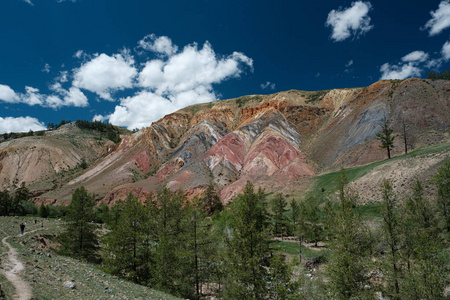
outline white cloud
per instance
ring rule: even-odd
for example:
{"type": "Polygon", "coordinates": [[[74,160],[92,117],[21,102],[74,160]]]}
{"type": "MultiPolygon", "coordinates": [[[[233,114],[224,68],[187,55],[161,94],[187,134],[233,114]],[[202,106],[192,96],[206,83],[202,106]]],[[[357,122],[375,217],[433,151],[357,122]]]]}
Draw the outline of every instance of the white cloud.
{"type": "Polygon", "coordinates": [[[33,87],[27,86],[25,88],[26,92],[25,94],[21,94],[21,102],[27,104],[31,106],[38,105],[42,105],[43,107],[44,101],[44,96],[39,93],[39,89],[33,87]]]}
{"type": "Polygon", "coordinates": [[[70,87],[68,91],[64,89],[59,82],[56,82],[49,88],[55,93],[50,95],[41,94],[38,88],[27,86],[25,88],[25,93],[16,93],[8,86],[0,84],[0,101],[11,103],[23,103],[31,106],[38,105],[44,107],[48,107],[56,109],[65,106],[85,107],[88,106],[88,99],[78,87],[70,87]]]}
{"type": "Polygon", "coordinates": [[[18,96],[14,91],[14,90],[9,87],[8,85],[4,85],[0,84],[0,101],[2,101],[10,103],[18,102],[19,101],[19,97],[18,96]]]}
{"type": "Polygon", "coordinates": [[[351,60],[344,66],[347,68],[353,65],[354,61],[353,63],[353,60],[351,60]]]}
{"type": "Polygon", "coordinates": [[[32,0],[23,0],[24,2],[29,4],[33,6],[34,4],[30,1],[32,0]]]}
{"type": "Polygon", "coordinates": [[[273,83],[268,81],[265,83],[260,84],[260,86],[262,89],[266,89],[268,88],[272,90],[274,90],[276,86],[275,83],[273,83]]]}
{"type": "Polygon", "coordinates": [[[384,80],[385,79],[404,79],[417,76],[418,78],[421,74],[421,69],[416,66],[412,63],[409,63],[401,65],[391,65],[388,63],[386,63],[381,66],[380,71],[382,74],[380,79],[384,80]]]}
{"type": "Polygon", "coordinates": [[[450,27],[450,0],[445,0],[440,2],[439,7],[436,11],[431,11],[430,13],[432,17],[425,25],[421,30],[429,30],[429,35],[432,36],[436,35],[440,33],[447,28],[450,27]]]}
{"type": "Polygon", "coordinates": [[[346,9],[333,10],[329,12],[328,17],[326,22],[326,26],[331,26],[333,31],[331,37],[335,42],[342,41],[348,38],[352,35],[358,37],[364,34],[372,29],[373,27],[370,23],[371,19],[368,14],[372,7],[370,2],[357,1],[352,3],[352,6],[346,9]]]}
{"type": "Polygon", "coordinates": [[[43,123],[38,120],[38,119],[27,116],[25,117],[16,117],[18,118],[10,117],[6,117],[4,118],[0,117],[0,133],[23,132],[27,132],[31,130],[36,131],[45,130],[46,128],[43,123]]]}
{"type": "Polygon", "coordinates": [[[56,78],[56,81],[63,83],[67,82],[68,80],[68,71],[60,71],[60,75],[56,78]]]}
{"type": "Polygon", "coordinates": [[[92,121],[98,121],[103,122],[107,120],[108,120],[108,119],[101,115],[94,115],[94,118],[93,116],[92,121]]]}
{"type": "Polygon", "coordinates": [[[402,61],[407,62],[422,62],[426,61],[429,57],[429,55],[423,51],[414,51],[402,57],[402,61]]]}
{"type": "Polygon", "coordinates": [[[447,41],[443,46],[441,50],[441,54],[442,54],[444,60],[446,61],[450,60],[450,41],[447,41]]]}
{"type": "Polygon", "coordinates": [[[105,100],[112,100],[111,93],[118,90],[122,90],[133,86],[133,80],[137,74],[137,70],[134,66],[134,58],[126,52],[122,53],[109,56],[105,54],[95,55],[95,57],[86,63],[82,65],[79,69],[75,70],[73,85],[77,87],[85,89],[95,93],[105,100]]]}
{"type": "Polygon", "coordinates": [[[143,39],[138,42],[139,47],[140,47],[145,50],[150,51],[169,56],[175,54],[179,48],[175,45],[173,45],[171,39],[166,36],[157,37],[155,34],[150,34],[146,36],[143,39]]]}
{"type": "Polygon", "coordinates": [[[47,62],[44,66],[44,68],[40,71],[44,72],[49,73],[51,68],[49,64],[47,62]]]}
{"type": "Polygon", "coordinates": [[[81,59],[79,58],[84,58],[86,55],[84,51],[82,50],[78,50],[78,52],[77,50],[73,56],[76,58],[81,59]]]}
{"type": "MultiPolygon", "coordinates": [[[[171,51],[166,51],[167,58],[147,61],[138,76],[138,86],[144,89],[133,96],[122,98],[119,105],[115,109],[113,113],[107,116],[97,116],[100,120],[109,119],[109,122],[116,125],[125,126],[131,129],[148,126],[153,122],[166,115],[189,105],[214,101],[217,97],[213,89],[213,84],[217,84],[227,79],[239,77],[245,68],[254,68],[252,59],[239,52],[223,57],[218,57],[207,41],[200,50],[195,43],[184,47],[182,51],[167,55],[171,51]]],[[[177,46],[172,45],[172,49],[177,46]]]]}
{"type": "Polygon", "coordinates": [[[420,77],[424,67],[428,68],[433,68],[439,66],[442,62],[442,58],[438,58],[430,59],[430,55],[422,51],[417,50],[409,53],[401,58],[401,62],[395,64],[385,63],[380,67],[380,71],[382,74],[380,79],[404,79],[412,77],[420,77]]]}

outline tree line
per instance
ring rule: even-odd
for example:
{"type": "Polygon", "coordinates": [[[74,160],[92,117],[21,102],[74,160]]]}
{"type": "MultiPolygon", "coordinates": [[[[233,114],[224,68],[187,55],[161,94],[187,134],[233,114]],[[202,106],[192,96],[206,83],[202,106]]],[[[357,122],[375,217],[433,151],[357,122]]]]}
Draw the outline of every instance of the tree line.
{"type": "Polygon", "coordinates": [[[83,188],[77,190],[67,210],[67,229],[61,237],[63,253],[97,262],[111,274],[179,296],[198,299],[208,292],[225,299],[373,299],[378,294],[390,299],[445,299],[444,290],[449,283],[448,272],[449,259],[448,240],[450,227],[449,211],[450,161],[446,161],[431,181],[436,191],[436,199],[427,198],[424,183],[418,180],[413,183],[411,193],[403,199],[394,192],[390,182],[385,180],[380,188],[381,213],[374,225],[361,217],[357,191],[350,189],[344,171],[340,176],[337,200],[319,203],[314,199],[288,201],[281,193],[269,199],[261,189],[256,190],[249,181],[242,194],[224,208],[211,185],[202,197],[190,200],[180,191],[175,192],[165,188],[143,202],[131,194],[111,208],[103,207],[102,212],[107,233],[99,238],[94,221],[95,198],[83,188]],[[302,253],[306,248],[306,242],[322,246],[325,250],[322,259],[323,273],[314,281],[305,276],[308,271],[300,262],[305,260],[302,253]],[[298,256],[289,260],[271,247],[275,238],[282,239],[286,236],[297,237],[298,256]]]}

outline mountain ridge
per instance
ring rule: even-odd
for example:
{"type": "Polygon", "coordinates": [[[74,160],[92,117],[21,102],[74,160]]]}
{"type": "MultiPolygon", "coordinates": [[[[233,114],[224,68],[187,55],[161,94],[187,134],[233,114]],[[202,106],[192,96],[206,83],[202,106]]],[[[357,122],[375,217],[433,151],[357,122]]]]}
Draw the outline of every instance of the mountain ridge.
{"type": "MultiPolygon", "coordinates": [[[[90,159],[91,166],[66,183],[38,196],[34,201],[67,203],[73,190],[82,185],[97,195],[98,200],[111,204],[133,192],[142,199],[166,186],[172,189],[183,189],[191,197],[201,194],[210,183],[214,184],[224,203],[231,201],[242,189],[248,179],[269,192],[286,190],[286,185],[299,185],[299,191],[307,190],[309,185],[304,180],[326,171],[336,170],[342,167],[352,167],[383,159],[386,153],[379,147],[375,136],[387,119],[397,135],[393,155],[399,155],[404,148],[401,136],[405,122],[409,148],[417,148],[449,141],[448,127],[450,123],[449,116],[450,82],[442,80],[409,79],[405,80],[382,80],[364,88],[351,88],[312,92],[291,90],[270,95],[254,95],[189,106],[166,116],[134,134],[122,136],[122,140],[114,149],[102,154],[96,161],[90,159]]],[[[6,177],[2,167],[0,175],[6,177]]],[[[0,166],[6,163],[0,158],[0,166]]]]}

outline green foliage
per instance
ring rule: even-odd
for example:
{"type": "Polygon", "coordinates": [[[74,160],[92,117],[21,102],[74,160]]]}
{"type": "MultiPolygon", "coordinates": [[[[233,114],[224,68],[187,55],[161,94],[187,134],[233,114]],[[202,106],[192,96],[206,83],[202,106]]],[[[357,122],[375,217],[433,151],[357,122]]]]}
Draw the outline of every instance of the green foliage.
{"type": "Polygon", "coordinates": [[[389,126],[389,121],[386,121],[382,127],[382,131],[376,134],[377,138],[380,142],[381,143],[379,147],[387,150],[388,159],[392,158],[390,152],[393,147],[394,138],[395,138],[392,134],[393,130],[389,126]]]}
{"type": "Polygon", "coordinates": [[[72,122],[69,120],[60,120],[62,121],[58,124],[50,123],[47,124],[47,130],[53,130],[57,129],[62,126],[66,124],[68,124],[72,122]]]}
{"type": "Polygon", "coordinates": [[[403,298],[414,299],[422,299],[426,298],[437,299],[443,298],[443,293],[446,281],[448,281],[447,275],[445,267],[448,263],[448,256],[446,262],[441,255],[443,246],[440,240],[436,217],[429,200],[424,197],[424,190],[421,183],[418,179],[413,188],[413,195],[407,199],[403,209],[405,213],[402,225],[405,245],[403,255],[408,267],[405,271],[404,288],[401,292],[403,298]]]}
{"type": "Polygon", "coordinates": [[[109,271],[113,274],[129,279],[137,283],[146,283],[149,281],[151,258],[150,253],[151,245],[149,237],[150,233],[149,228],[149,216],[147,208],[133,195],[129,194],[125,200],[120,202],[113,208],[111,213],[115,217],[108,223],[110,231],[105,237],[103,242],[107,245],[103,250],[103,255],[104,263],[109,271]]]}
{"type": "Polygon", "coordinates": [[[237,98],[235,101],[239,108],[243,107],[244,106],[249,102],[251,101],[255,101],[259,102],[262,101],[263,98],[262,97],[258,95],[253,95],[255,96],[245,96],[237,98]]]}
{"type": "Polygon", "coordinates": [[[267,288],[265,283],[265,279],[267,272],[265,257],[269,250],[269,240],[267,224],[267,214],[265,200],[262,191],[254,193],[253,185],[248,181],[244,192],[235,199],[230,207],[231,211],[231,227],[229,235],[226,238],[227,247],[226,254],[227,263],[226,268],[228,276],[226,282],[224,295],[226,299],[262,299],[267,293],[267,288]]]}
{"type": "Polygon", "coordinates": [[[112,125],[113,124],[104,123],[100,121],[92,121],[78,120],[74,123],[81,129],[92,130],[94,130],[99,132],[108,139],[114,142],[115,143],[119,143],[121,139],[120,134],[118,128],[112,125]]]}
{"type": "Polygon", "coordinates": [[[43,218],[47,218],[49,215],[49,210],[47,206],[45,206],[42,202],[39,208],[38,213],[39,217],[43,218]]]}
{"type": "Polygon", "coordinates": [[[365,228],[359,217],[354,210],[355,206],[357,194],[346,187],[348,181],[343,171],[341,171],[341,177],[339,181],[339,204],[338,209],[334,215],[332,231],[332,260],[328,268],[328,273],[331,280],[329,285],[332,292],[338,299],[350,299],[364,296],[369,292],[362,287],[368,282],[369,278],[365,276],[367,271],[366,259],[369,253],[365,228]]]}
{"type": "Polygon", "coordinates": [[[311,92],[307,95],[307,99],[306,103],[313,103],[321,101],[324,97],[329,91],[330,90],[323,90],[321,91],[311,92]]]}
{"type": "Polygon", "coordinates": [[[401,274],[400,263],[400,254],[399,252],[401,244],[400,236],[401,236],[399,220],[398,207],[397,199],[388,180],[384,179],[382,186],[383,207],[382,211],[383,219],[383,231],[384,239],[389,247],[390,253],[388,256],[388,263],[384,273],[387,280],[387,284],[386,295],[394,299],[399,299],[400,295],[400,289],[399,282],[401,274]]]}
{"type": "Polygon", "coordinates": [[[77,258],[83,258],[92,261],[97,260],[98,238],[96,232],[96,225],[94,222],[94,208],[95,204],[93,195],[89,194],[85,187],[81,187],[76,190],[72,196],[72,202],[67,208],[65,231],[60,237],[61,239],[61,252],[77,258]]]}
{"type": "Polygon", "coordinates": [[[214,213],[218,213],[222,211],[223,209],[223,205],[217,193],[214,188],[214,184],[210,184],[200,199],[200,204],[202,208],[206,213],[208,216],[212,216],[214,213]]]}
{"type": "Polygon", "coordinates": [[[13,190],[11,193],[7,190],[0,191],[0,216],[17,215],[22,215],[33,214],[35,211],[35,207],[33,203],[29,202],[29,191],[24,182],[18,188],[14,182],[13,186],[13,190]]]}
{"type": "Polygon", "coordinates": [[[450,159],[447,159],[442,167],[438,171],[435,175],[432,182],[436,185],[437,191],[437,195],[439,212],[440,216],[443,220],[444,225],[448,235],[450,232],[450,173],[450,159]]]}
{"type": "Polygon", "coordinates": [[[287,219],[286,214],[288,210],[287,207],[287,202],[283,195],[281,194],[277,194],[270,202],[270,208],[272,212],[272,220],[274,227],[274,235],[281,234],[282,237],[285,231],[286,233],[287,223],[287,219]]]}
{"type": "Polygon", "coordinates": [[[281,300],[290,299],[299,299],[300,294],[299,287],[299,282],[292,279],[292,268],[287,264],[285,259],[283,255],[279,254],[275,254],[270,260],[270,265],[268,271],[268,279],[269,299],[281,300]]]}
{"type": "Polygon", "coordinates": [[[13,206],[13,198],[6,189],[2,191],[0,191],[0,215],[4,216],[8,216],[11,214],[13,206]]]}
{"type": "Polygon", "coordinates": [[[450,69],[449,69],[444,72],[442,72],[442,71],[438,73],[433,71],[430,71],[429,75],[428,75],[427,79],[435,80],[438,79],[446,80],[450,80],[450,69]]]}

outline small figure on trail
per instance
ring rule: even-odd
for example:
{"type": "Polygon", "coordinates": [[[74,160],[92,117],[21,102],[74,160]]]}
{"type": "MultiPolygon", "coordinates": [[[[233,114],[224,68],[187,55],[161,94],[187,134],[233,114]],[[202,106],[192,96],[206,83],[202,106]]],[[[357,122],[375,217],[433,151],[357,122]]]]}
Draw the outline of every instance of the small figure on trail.
{"type": "Polygon", "coordinates": [[[21,234],[23,235],[24,233],[25,225],[26,224],[22,223],[20,225],[21,234]]]}

